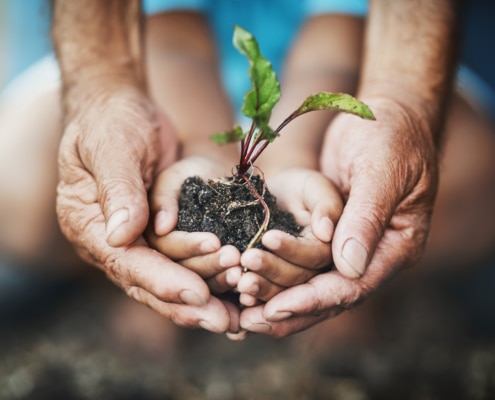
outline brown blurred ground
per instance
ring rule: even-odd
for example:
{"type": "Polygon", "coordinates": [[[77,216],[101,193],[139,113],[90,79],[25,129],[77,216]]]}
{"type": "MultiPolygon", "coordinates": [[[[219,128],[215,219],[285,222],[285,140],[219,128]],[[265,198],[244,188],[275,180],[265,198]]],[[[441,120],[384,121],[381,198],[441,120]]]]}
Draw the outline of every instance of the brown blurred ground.
{"type": "Polygon", "coordinates": [[[4,306],[0,322],[0,400],[29,399],[141,399],[215,399],[337,399],[342,400],[381,399],[495,399],[495,305],[493,291],[493,272],[488,269],[447,280],[424,279],[408,272],[357,309],[324,325],[286,339],[276,340],[260,336],[252,336],[237,344],[220,335],[174,328],[143,307],[132,302],[98,274],[82,282],[58,283],[41,297],[10,310],[4,306]]]}

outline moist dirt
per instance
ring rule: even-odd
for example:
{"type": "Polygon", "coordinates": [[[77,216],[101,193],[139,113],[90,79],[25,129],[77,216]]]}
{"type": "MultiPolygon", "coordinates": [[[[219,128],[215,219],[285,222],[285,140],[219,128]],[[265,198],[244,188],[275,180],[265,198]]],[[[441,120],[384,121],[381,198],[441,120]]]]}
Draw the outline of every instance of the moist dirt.
{"type": "MultiPolygon", "coordinates": [[[[227,177],[223,180],[209,180],[205,182],[199,177],[195,176],[185,180],[182,187],[179,202],[179,214],[177,230],[192,232],[211,232],[217,235],[223,245],[233,245],[243,252],[261,227],[265,218],[265,211],[262,204],[245,181],[227,177]]],[[[270,192],[261,177],[253,175],[250,179],[252,184],[263,198],[270,210],[270,218],[267,230],[276,229],[297,236],[301,230],[293,215],[277,206],[276,199],[270,192]]],[[[261,242],[254,247],[262,248],[261,242]]]]}

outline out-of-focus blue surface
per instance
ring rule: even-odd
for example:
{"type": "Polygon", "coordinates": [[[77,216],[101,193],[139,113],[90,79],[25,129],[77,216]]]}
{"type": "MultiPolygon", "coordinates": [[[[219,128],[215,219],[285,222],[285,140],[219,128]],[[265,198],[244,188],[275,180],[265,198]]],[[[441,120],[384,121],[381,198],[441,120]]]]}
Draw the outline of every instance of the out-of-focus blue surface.
{"type": "MultiPolygon", "coordinates": [[[[50,36],[50,0],[4,0],[5,6],[4,25],[3,29],[5,36],[5,54],[1,57],[4,71],[3,84],[41,57],[51,51],[50,36]]],[[[461,53],[461,61],[466,66],[491,87],[491,91],[495,93],[495,46],[492,41],[495,36],[495,0],[466,0],[463,15],[463,29],[461,53]]],[[[239,82],[248,82],[244,79],[245,70],[242,57],[236,54],[230,43],[231,29],[227,31],[217,32],[217,36],[226,36],[219,41],[224,48],[221,52],[223,56],[233,58],[236,71],[223,71],[227,76],[227,86],[232,86],[231,91],[240,92],[234,89],[239,82]],[[239,80],[239,74],[244,78],[239,80]]],[[[270,48],[274,44],[264,41],[263,46],[267,48],[271,60],[279,70],[282,55],[275,52],[271,55],[270,48]]],[[[257,35],[259,30],[257,26],[245,26],[257,35]]],[[[243,2],[233,2],[232,7],[243,7],[243,2]]],[[[273,38],[280,37],[273,34],[273,38]]]]}
{"type": "Polygon", "coordinates": [[[4,48],[4,54],[1,55],[3,76],[0,82],[0,84],[4,84],[41,57],[51,51],[50,32],[50,0],[4,0],[4,13],[2,25],[4,48]]]}
{"type": "Polygon", "coordinates": [[[475,72],[495,90],[495,1],[491,0],[466,0],[463,16],[463,34],[461,50],[461,58],[462,62],[475,72]]]}

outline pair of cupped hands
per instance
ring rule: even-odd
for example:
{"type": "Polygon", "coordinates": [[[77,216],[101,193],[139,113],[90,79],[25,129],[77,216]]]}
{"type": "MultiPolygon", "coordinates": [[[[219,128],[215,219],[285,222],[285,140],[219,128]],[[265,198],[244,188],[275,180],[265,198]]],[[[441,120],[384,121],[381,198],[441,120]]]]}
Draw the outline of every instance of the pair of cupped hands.
{"type": "Polygon", "coordinates": [[[178,198],[183,179],[193,175],[209,178],[218,177],[233,167],[222,165],[206,156],[196,155],[176,161],[177,145],[169,119],[157,112],[151,103],[140,91],[127,88],[114,91],[113,95],[93,99],[69,115],[60,148],[57,212],[61,229],[85,261],[102,269],[111,280],[131,297],[147,305],[179,326],[200,327],[213,332],[224,333],[233,340],[243,339],[249,331],[280,337],[302,330],[331,317],[361,301],[398,270],[416,261],[421,254],[425,243],[436,186],[436,158],[434,146],[407,111],[392,102],[381,99],[367,99],[377,118],[377,122],[364,121],[345,115],[337,116],[327,132],[321,155],[322,172],[301,168],[291,168],[267,178],[268,187],[285,209],[292,212],[304,230],[298,238],[279,231],[267,231],[261,241],[270,252],[252,248],[241,254],[232,246],[221,246],[219,239],[211,233],[174,231],[178,215],[178,198]],[[231,290],[239,291],[242,308],[218,294],[231,290]],[[415,141],[410,140],[407,130],[413,130],[415,141]]]}

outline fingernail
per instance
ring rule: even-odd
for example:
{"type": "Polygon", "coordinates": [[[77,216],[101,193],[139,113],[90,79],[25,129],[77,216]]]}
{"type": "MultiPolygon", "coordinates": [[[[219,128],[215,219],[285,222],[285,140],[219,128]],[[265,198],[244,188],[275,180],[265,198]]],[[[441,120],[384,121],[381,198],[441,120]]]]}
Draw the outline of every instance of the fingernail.
{"type": "Polygon", "coordinates": [[[262,258],[260,252],[262,251],[258,249],[254,249],[256,250],[251,250],[256,252],[256,253],[250,256],[250,261],[248,258],[248,262],[246,266],[249,270],[256,271],[260,270],[262,267],[262,258]]]}
{"type": "Polygon", "coordinates": [[[194,306],[202,306],[206,304],[206,301],[194,291],[189,289],[186,289],[181,291],[179,296],[182,302],[189,305],[194,306]]]}
{"type": "Polygon", "coordinates": [[[278,321],[285,320],[293,316],[293,313],[288,311],[278,311],[267,317],[268,320],[273,321],[278,321]]]}
{"type": "Polygon", "coordinates": [[[259,285],[255,284],[253,284],[250,289],[250,290],[247,291],[249,295],[255,296],[260,292],[260,288],[259,285]]]}
{"type": "Polygon", "coordinates": [[[229,340],[236,341],[240,341],[244,340],[247,336],[247,331],[243,330],[241,331],[236,333],[234,332],[227,332],[226,335],[229,340]]]}
{"type": "Polygon", "coordinates": [[[367,265],[368,257],[368,253],[366,249],[360,242],[355,239],[351,238],[346,241],[342,250],[341,255],[344,260],[348,265],[351,270],[349,276],[351,278],[357,278],[361,277],[364,273],[367,265]]]}
{"type": "Polygon", "coordinates": [[[156,214],[155,219],[155,234],[159,236],[162,235],[166,233],[167,223],[167,213],[165,210],[161,210],[156,214]]]}
{"type": "Polygon", "coordinates": [[[326,217],[322,217],[318,222],[318,227],[320,239],[321,240],[325,242],[329,242],[331,240],[333,233],[334,229],[334,225],[330,218],[326,217]]]}
{"type": "Polygon", "coordinates": [[[263,240],[263,244],[269,249],[274,251],[280,248],[281,244],[281,242],[280,238],[277,233],[274,232],[273,234],[271,233],[267,235],[264,235],[263,240]]]}
{"type": "Polygon", "coordinates": [[[238,283],[239,279],[239,275],[236,271],[236,270],[231,268],[226,271],[226,282],[232,287],[236,287],[238,283]]]}
{"type": "Polygon", "coordinates": [[[214,251],[217,250],[217,244],[212,241],[208,239],[201,242],[200,247],[201,251],[205,253],[209,253],[214,251]]]}
{"type": "Polygon", "coordinates": [[[237,257],[230,251],[222,250],[222,253],[219,258],[219,265],[222,267],[230,267],[236,265],[238,262],[237,257]]]}
{"type": "Polygon", "coordinates": [[[253,323],[246,328],[249,331],[253,332],[264,333],[269,332],[272,328],[270,324],[264,323],[253,323]]]}
{"type": "Polygon", "coordinates": [[[128,221],[130,216],[128,208],[123,208],[114,212],[110,217],[106,225],[106,233],[107,241],[110,241],[112,236],[119,227],[124,223],[128,221]]]}

